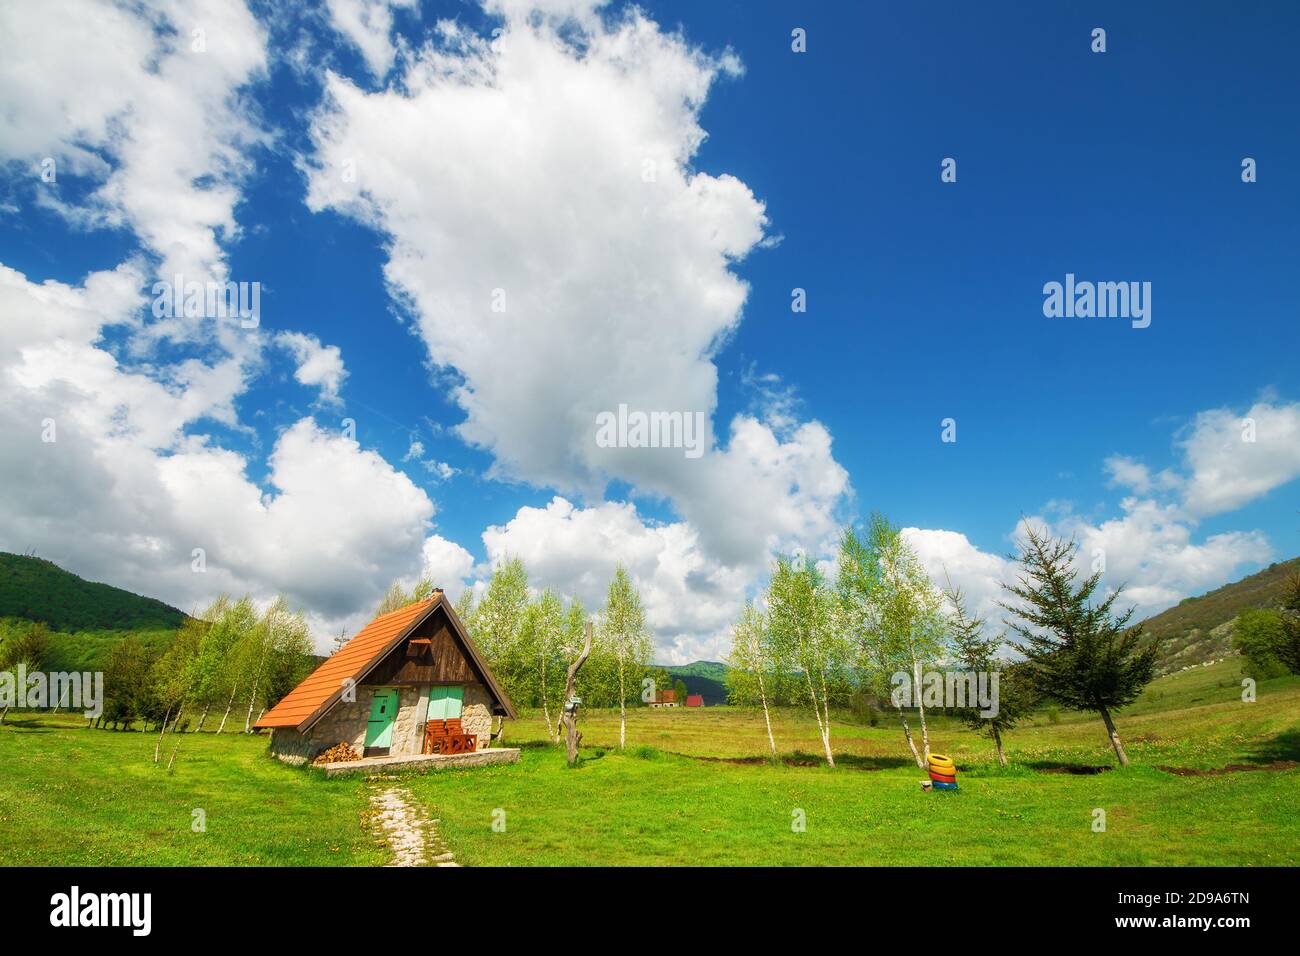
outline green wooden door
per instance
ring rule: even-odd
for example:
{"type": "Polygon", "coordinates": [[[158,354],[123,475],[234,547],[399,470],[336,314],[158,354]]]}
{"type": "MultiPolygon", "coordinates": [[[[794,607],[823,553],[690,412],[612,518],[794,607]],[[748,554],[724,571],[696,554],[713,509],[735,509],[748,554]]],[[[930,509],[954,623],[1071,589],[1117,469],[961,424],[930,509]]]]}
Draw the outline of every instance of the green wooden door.
{"type": "Polygon", "coordinates": [[[456,686],[435,686],[430,688],[427,720],[450,719],[458,719],[461,715],[463,699],[463,688],[456,686]]]}
{"type": "Polygon", "coordinates": [[[366,733],[365,744],[366,748],[387,748],[391,746],[394,725],[398,708],[398,691],[394,689],[381,689],[374,692],[366,733]]]}

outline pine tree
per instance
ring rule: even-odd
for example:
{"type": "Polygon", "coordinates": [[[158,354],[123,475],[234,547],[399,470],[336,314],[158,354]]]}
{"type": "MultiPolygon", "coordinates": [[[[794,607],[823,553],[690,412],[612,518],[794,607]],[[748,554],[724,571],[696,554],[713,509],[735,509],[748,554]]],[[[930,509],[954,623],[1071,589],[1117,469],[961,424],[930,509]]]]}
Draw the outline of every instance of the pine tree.
{"type": "Polygon", "coordinates": [[[1154,677],[1157,649],[1154,641],[1142,647],[1142,626],[1126,627],[1135,609],[1116,615],[1112,609],[1123,588],[1113,591],[1095,606],[1090,602],[1102,579],[1099,571],[1080,581],[1074,563],[1077,548],[1073,540],[1056,539],[1027,525],[1023,539],[1019,542],[1021,571],[1016,583],[1002,585],[1015,602],[1000,605],[1017,619],[1008,624],[1023,641],[1021,648],[1032,665],[1036,686],[1043,695],[1073,709],[1096,712],[1101,716],[1120,764],[1126,767],[1129,762],[1110,712],[1131,703],[1154,677]]]}
{"type": "Polygon", "coordinates": [[[969,727],[993,740],[999,764],[1004,767],[1008,765],[1001,735],[1014,727],[1036,708],[1039,698],[1033,683],[1033,676],[1024,665],[1009,665],[998,659],[997,654],[1004,642],[1003,638],[987,636],[986,618],[969,613],[961,591],[952,587],[950,582],[944,594],[952,611],[948,625],[955,661],[968,671],[978,674],[998,674],[996,714],[984,716],[979,707],[962,708],[958,715],[969,727]]]}
{"type": "Polygon", "coordinates": [[[1281,612],[1281,626],[1274,648],[1274,656],[1293,673],[1300,674],[1300,574],[1290,578],[1286,599],[1281,612]]]}

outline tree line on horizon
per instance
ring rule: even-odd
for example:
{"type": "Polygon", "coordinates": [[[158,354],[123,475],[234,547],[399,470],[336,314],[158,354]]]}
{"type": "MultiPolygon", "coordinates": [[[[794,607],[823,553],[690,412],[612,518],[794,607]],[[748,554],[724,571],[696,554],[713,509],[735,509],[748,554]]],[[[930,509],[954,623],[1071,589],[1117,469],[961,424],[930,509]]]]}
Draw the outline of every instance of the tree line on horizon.
{"type": "MultiPolygon", "coordinates": [[[[228,724],[249,733],[254,722],[309,673],[316,661],[303,612],[293,611],[281,596],[259,613],[250,596],[235,600],[224,594],[178,626],[171,644],[162,650],[131,632],[111,645],[103,658],[104,694],[102,714],[90,723],[101,729],[132,729],[135,723],[165,733],[211,729],[210,719],[217,733],[225,732],[228,724]]],[[[0,643],[0,670],[13,671],[22,663],[29,673],[44,669],[49,663],[51,644],[48,626],[41,622],[27,622],[0,643]]]]}

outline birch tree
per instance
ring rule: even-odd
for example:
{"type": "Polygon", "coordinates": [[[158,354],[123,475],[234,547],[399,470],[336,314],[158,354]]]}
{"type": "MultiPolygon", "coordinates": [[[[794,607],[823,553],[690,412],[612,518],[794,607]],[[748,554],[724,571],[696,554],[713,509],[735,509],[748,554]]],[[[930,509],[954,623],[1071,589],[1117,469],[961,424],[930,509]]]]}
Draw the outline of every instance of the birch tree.
{"type": "Polygon", "coordinates": [[[517,558],[506,558],[494,570],[482,599],[467,625],[473,638],[488,660],[494,673],[512,699],[528,700],[528,674],[532,666],[531,656],[521,644],[524,617],[529,604],[527,573],[522,561],[517,558]]]}
{"type": "Polygon", "coordinates": [[[405,588],[401,581],[394,582],[385,594],[375,612],[375,616],[393,612],[414,603],[425,601],[432,597],[435,585],[433,581],[426,577],[421,577],[410,590],[405,588]]]}
{"type": "Polygon", "coordinates": [[[747,602],[740,618],[733,628],[732,649],[727,661],[729,668],[726,676],[732,703],[751,703],[756,698],[762,707],[772,758],[776,759],[777,753],[770,715],[765,677],[768,666],[768,656],[765,652],[766,634],[766,620],[762,611],[752,602],[747,602]]]}
{"type": "Polygon", "coordinates": [[[835,766],[832,748],[829,706],[833,695],[842,694],[846,660],[845,646],[832,625],[832,602],[830,593],[820,572],[810,563],[798,568],[787,558],[781,556],[775,564],[767,593],[768,625],[772,646],[782,668],[796,675],[804,685],[807,697],[815,716],[828,766],[835,766]]]}
{"type": "Polygon", "coordinates": [[[158,744],[155,750],[154,763],[158,763],[162,739],[170,722],[173,732],[179,730],[185,706],[190,701],[198,673],[198,657],[207,628],[204,621],[191,617],[185,620],[177,631],[175,638],[153,667],[154,691],[156,697],[165,709],[158,744]]]}
{"type": "Polygon", "coordinates": [[[602,642],[617,663],[618,693],[620,716],[620,750],[626,746],[626,701],[629,682],[639,688],[642,673],[650,661],[652,646],[639,593],[625,569],[619,565],[611,582],[601,620],[602,642]]]}
{"type": "Polygon", "coordinates": [[[558,739],[558,724],[553,728],[551,714],[553,699],[557,691],[563,693],[559,675],[563,672],[563,659],[561,648],[565,635],[564,606],[558,595],[548,588],[528,610],[531,643],[536,664],[538,694],[542,707],[548,735],[553,740],[558,739]]]}
{"type": "Polygon", "coordinates": [[[456,614],[466,629],[472,633],[473,622],[476,609],[476,595],[473,587],[466,587],[455,607],[456,614]]]}
{"type": "Polygon", "coordinates": [[[247,635],[242,657],[248,674],[249,700],[244,733],[252,733],[252,716],[264,670],[273,640],[272,629],[275,625],[275,619],[281,611],[279,606],[284,599],[278,598],[247,635]]]}
{"type": "Polygon", "coordinates": [[[938,659],[944,646],[944,626],[941,610],[941,598],[915,554],[897,529],[880,513],[872,516],[865,538],[849,527],[842,532],[835,594],[836,628],[853,640],[864,681],[882,698],[888,696],[894,705],[907,744],[919,768],[926,768],[930,750],[924,696],[920,693],[924,668],[938,659]],[[923,747],[918,750],[907,719],[905,704],[916,703],[923,747]],[[916,697],[900,695],[891,685],[898,673],[907,676],[916,697]]]}
{"type": "Polygon", "coordinates": [[[273,707],[306,677],[315,666],[314,647],[306,621],[301,611],[290,613],[281,598],[278,615],[271,621],[267,664],[264,672],[260,703],[263,708],[273,707]]]}
{"type": "Polygon", "coordinates": [[[918,558],[897,527],[890,524],[883,516],[877,515],[872,521],[872,535],[877,537],[881,576],[883,605],[882,621],[909,666],[922,736],[923,758],[917,762],[923,767],[928,763],[930,744],[922,686],[925,668],[940,659],[945,645],[945,632],[942,614],[942,598],[918,558]]]}
{"type": "Polygon", "coordinates": [[[206,701],[211,701],[220,706],[224,697],[224,709],[217,733],[223,732],[241,685],[242,671],[242,652],[248,642],[250,634],[257,624],[257,613],[248,595],[234,603],[223,596],[208,610],[210,626],[200,653],[200,676],[206,701]]]}

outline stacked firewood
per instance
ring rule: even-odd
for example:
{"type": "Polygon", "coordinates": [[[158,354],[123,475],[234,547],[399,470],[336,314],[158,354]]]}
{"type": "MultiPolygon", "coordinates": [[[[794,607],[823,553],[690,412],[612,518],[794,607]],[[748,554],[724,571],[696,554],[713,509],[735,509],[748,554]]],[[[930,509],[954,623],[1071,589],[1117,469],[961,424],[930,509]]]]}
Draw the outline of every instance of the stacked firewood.
{"type": "Polygon", "coordinates": [[[314,762],[318,764],[325,764],[358,760],[362,758],[362,754],[346,742],[341,742],[318,755],[314,762]]]}

